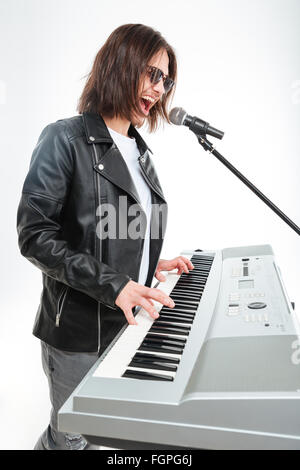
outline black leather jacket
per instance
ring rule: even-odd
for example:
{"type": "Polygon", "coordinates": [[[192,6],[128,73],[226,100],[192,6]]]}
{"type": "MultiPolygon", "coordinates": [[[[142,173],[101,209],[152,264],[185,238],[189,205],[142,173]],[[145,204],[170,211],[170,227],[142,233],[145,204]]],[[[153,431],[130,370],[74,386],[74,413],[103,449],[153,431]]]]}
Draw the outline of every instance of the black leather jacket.
{"type": "MultiPolygon", "coordinates": [[[[89,113],[51,123],[43,130],[33,153],[29,170],[24,183],[17,216],[17,227],[21,253],[42,271],[43,289],[33,331],[34,335],[58,349],[69,351],[102,353],[126,321],[124,314],[114,303],[118,295],[130,279],[138,281],[144,239],[141,237],[135,240],[118,236],[114,239],[101,239],[97,234],[97,225],[100,219],[97,209],[101,203],[108,202],[116,208],[118,221],[119,196],[126,196],[127,211],[134,204],[139,203],[139,197],[125,162],[111,137],[101,116],[89,113]]],[[[141,156],[139,160],[141,171],[151,190],[152,203],[166,207],[166,202],[149,154],[150,150],[134,127],[130,125],[129,134],[135,137],[141,156]]],[[[150,241],[150,262],[146,285],[150,287],[160,255],[165,228],[157,213],[152,216],[150,227],[160,234],[150,241]]],[[[132,219],[129,215],[128,225],[132,219]]]]}

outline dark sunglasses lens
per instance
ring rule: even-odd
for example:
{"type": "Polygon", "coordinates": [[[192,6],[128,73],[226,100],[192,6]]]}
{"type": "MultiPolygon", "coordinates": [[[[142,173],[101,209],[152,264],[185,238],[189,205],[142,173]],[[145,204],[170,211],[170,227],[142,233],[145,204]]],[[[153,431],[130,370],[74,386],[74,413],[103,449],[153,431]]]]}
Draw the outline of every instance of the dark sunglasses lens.
{"type": "MultiPolygon", "coordinates": [[[[164,75],[162,71],[159,69],[154,67],[149,69],[150,73],[150,79],[151,83],[156,84],[162,79],[163,79],[164,75]]],[[[169,91],[170,91],[174,84],[174,81],[168,77],[166,77],[163,84],[164,84],[164,89],[166,93],[169,91]]]]}
{"type": "Polygon", "coordinates": [[[162,71],[156,68],[152,68],[150,72],[150,80],[153,84],[157,84],[161,79],[163,76],[163,75],[162,71]]]}
{"type": "Polygon", "coordinates": [[[164,88],[166,93],[171,90],[174,85],[174,81],[171,79],[167,77],[165,80],[164,84],[164,88]]]}

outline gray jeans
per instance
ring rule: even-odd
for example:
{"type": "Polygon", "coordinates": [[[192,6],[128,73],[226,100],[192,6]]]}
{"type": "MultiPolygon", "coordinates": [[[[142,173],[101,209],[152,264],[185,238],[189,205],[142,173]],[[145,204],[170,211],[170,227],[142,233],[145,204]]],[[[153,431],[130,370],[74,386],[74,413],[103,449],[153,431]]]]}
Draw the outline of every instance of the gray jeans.
{"type": "Polygon", "coordinates": [[[98,358],[98,353],[77,353],[62,351],[50,346],[41,341],[42,353],[42,362],[44,371],[48,379],[51,402],[52,406],[50,423],[35,445],[34,450],[98,450],[96,446],[89,445],[81,435],[68,433],[59,432],[57,426],[57,415],[58,411],[98,358]]]}

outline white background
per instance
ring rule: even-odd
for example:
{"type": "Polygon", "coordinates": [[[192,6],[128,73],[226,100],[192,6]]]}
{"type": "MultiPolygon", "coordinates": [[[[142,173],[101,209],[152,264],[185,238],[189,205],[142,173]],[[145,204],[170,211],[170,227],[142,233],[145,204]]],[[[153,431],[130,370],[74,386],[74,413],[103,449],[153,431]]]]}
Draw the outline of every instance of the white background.
{"type": "MultiPolygon", "coordinates": [[[[48,423],[49,410],[48,387],[41,368],[39,340],[30,335],[41,292],[41,273],[19,254],[15,225],[17,206],[33,148],[41,131],[48,123],[76,114],[76,104],[84,85],[84,77],[89,71],[96,53],[113,29],[122,24],[140,22],[158,29],[176,50],[179,68],[178,83],[173,105],[184,107],[190,114],[199,116],[225,132],[224,140],[215,142],[217,149],[293,220],[300,226],[299,192],[300,112],[300,0],[172,0],[142,2],[138,0],[0,0],[0,80],[1,182],[1,268],[0,275],[1,297],[0,347],[1,369],[0,412],[0,448],[5,449],[31,449],[40,433],[48,423]]],[[[267,243],[272,245],[291,300],[300,303],[299,282],[299,237],[216,159],[204,151],[188,128],[167,125],[156,134],[148,135],[146,130],[140,131],[155,154],[153,159],[169,204],[169,222],[162,258],[172,258],[185,249],[205,248],[210,249],[267,243]]]]}

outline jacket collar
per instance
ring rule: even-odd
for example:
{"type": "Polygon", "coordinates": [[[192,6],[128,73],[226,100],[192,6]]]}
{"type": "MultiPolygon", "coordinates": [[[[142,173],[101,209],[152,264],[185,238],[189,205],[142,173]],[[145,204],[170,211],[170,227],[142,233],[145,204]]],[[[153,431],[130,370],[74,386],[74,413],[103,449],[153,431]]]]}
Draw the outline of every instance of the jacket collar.
{"type": "MultiPolygon", "coordinates": [[[[113,143],[113,140],[102,117],[98,114],[87,112],[82,113],[86,139],[88,144],[101,143],[113,143]]],[[[136,138],[137,145],[141,153],[144,154],[148,149],[152,154],[151,150],[141,136],[132,124],[131,124],[128,131],[129,136],[136,138]]]]}

